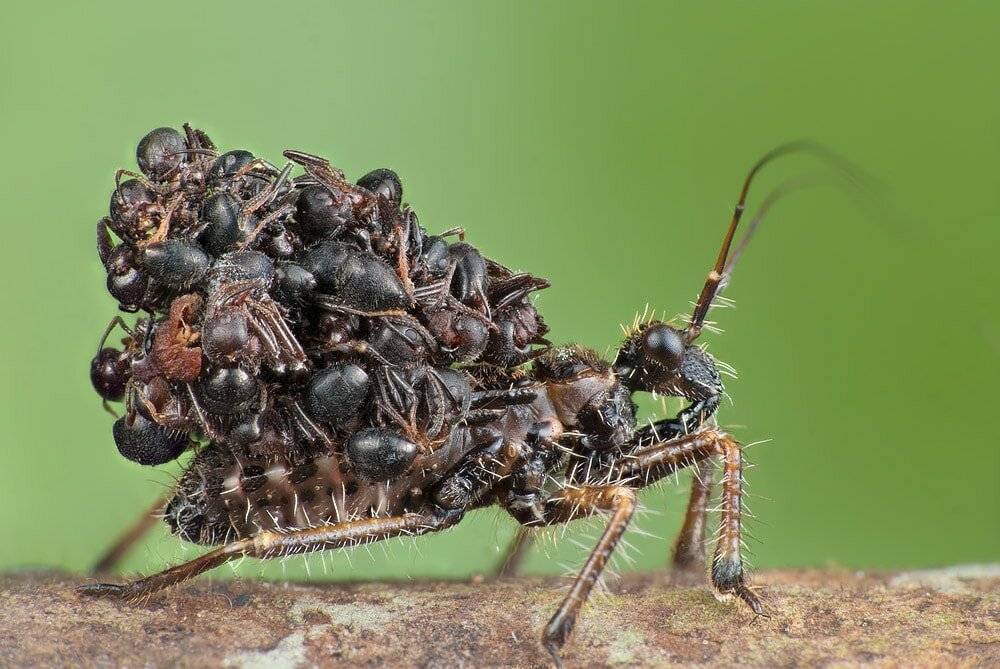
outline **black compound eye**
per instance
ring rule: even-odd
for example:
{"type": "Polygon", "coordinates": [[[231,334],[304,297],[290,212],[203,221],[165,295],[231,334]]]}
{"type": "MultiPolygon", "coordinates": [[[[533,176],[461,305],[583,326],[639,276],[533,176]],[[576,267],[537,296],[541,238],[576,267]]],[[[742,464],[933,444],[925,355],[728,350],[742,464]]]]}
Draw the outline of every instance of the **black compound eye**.
{"type": "Polygon", "coordinates": [[[186,434],[171,432],[141,416],[137,415],[130,426],[125,416],[120,418],[113,424],[113,436],[120,454],[131,461],[144,465],[160,465],[175,459],[189,446],[186,434]]]}
{"type": "Polygon", "coordinates": [[[398,205],[402,202],[403,188],[400,178],[393,170],[385,168],[381,168],[372,171],[357,180],[357,184],[363,188],[386,197],[390,201],[398,205]]]}
{"type": "Polygon", "coordinates": [[[417,455],[418,449],[417,445],[402,437],[391,432],[374,428],[369,428],[356,433],[345,444],[345,453],[357,476],[361,479],[369,481],[382,481],[397,478],[409,469],[417,455]]]}
{"type": "Polygon", "coordinates": [[[683,359],[686,346],[684,335],[680,332],[665,324],[658,324],[649,327],[642,336],[642,347],[647,356],[661,365],[671,369],[677,368],[683,359]]]}
{"type": "Polygon", "coordinates": [[[161,127],[150,132],[139,142],[136,153],[137,163],[141,171],[152,180],[163,180],[180,165],[184,157],[186,148],[183,136],[177,130],[167,127],[161,127]]]}

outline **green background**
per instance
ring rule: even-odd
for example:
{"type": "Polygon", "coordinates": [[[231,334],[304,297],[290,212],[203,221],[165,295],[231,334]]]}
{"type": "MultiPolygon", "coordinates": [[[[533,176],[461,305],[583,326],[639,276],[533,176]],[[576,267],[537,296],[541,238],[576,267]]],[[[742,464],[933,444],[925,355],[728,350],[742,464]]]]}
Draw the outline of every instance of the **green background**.
{"type": "MultiPolygon", "coordinates": [[[[835,564],[853,567],[929,566],[1000,558],[1000,443],[995,422],[1000,329],[995,273],[1000,143],[1000,13],[986,4],[856,2],[739,4],[513,3],[123,3],[8,6],[0,33],[0,199],[3,223],[0,239],[0,568],[43,564],[81,570],[170,482],[176,469],[143,469],[120,458],[86,372],[102,329],[115,312],[94,247],[94,223],[105,213],[116,167],[134,168],[134,144],[151,128],[189,121],[207,131],[223,149],[246,148],[277,162],[284,147],[327,155],[351,177],[387,165],[402,174],[407,197],[431,232],[460,224],[488,255],[553,281],[538,301],[557,342],[577,341],[604,351],[620,339],[619,327],[648,305],[671,316],[687,310],[715,256],[743,175],[755,159],[779,143],[802,136],[822,140],[881,178],[887,191],[874,211],[831,187],[804,191],[780,203],[752,244],[727,292],[739,308],[714,312],[726,334],[705,336],[713,354],[738,368],[719,419],[744,441],[771,440],[748,451],[753,563],[759,567],[835,564]]],[[[515,525],[499,512],[486,509],[448,533],[327,559],[328,578],[452,575],[488,570],[515,525]]],[[[663,565],[687,492],[673,483],[642,495],[648,511],[631,537],[635,569],[663,565]]],[[[195,553],[161,531],[128,559],[125,569],[147,571],[195,553]]],[[[529,570],[559,572],[583,560],[571,536],[534,552],[529,570]]],[[[796,156],[763,173],[755,199],[788,177],[815,172],[815,160],[796,156]]],[[[305,575],[301,557],[281,565],[243,564],[242,574],[305,575]]]]}

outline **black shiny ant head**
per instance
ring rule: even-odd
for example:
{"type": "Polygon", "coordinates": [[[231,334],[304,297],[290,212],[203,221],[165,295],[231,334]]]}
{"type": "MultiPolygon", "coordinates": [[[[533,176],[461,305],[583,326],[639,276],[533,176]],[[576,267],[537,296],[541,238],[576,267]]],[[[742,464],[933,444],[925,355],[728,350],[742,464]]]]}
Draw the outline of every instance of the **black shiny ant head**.
{"type": "Polygon", "coordinates": [[[107,290],[125,309],[138,309],[143,303],[149,282],[148,276],[139,269],[136,254],[128,244],[120,244],[110,251],[105,266],[107,273],[107,290]]]}
{"type": "Polygon", "coordinates": [[[419,258],[419,263],[429,276],[438,279],[445,277],[450,269],[450,253],[448,243],[442,238],[438,236],[429,236],[423,241],[422,252],[419,258]]]}
{"type": "Polygon", "coordinates": [[[139,415],[134,415],[131,424],[126,416],[119,418],[113,425],[113,436],[118,450],[122,456],[138,464],[154,466],[166,463],[179,457],[189,445],[188,437],[182,433],[169,431],[139,415]]]}
{"type": "Polygon", "coordinates": [[[486,304],[486,282],[487,270],[485,261],[481,253],[473,246],[463,241],[449,246],[448,250],[455,267],[450,287],[451,294],[460,301],[470,306],[482,306],[486,304]]]}
{"type": "Polygon", "coordinates": [[[402,202],[403,192],[403,187],[400,178],[393,170],[385,168],[380,168],[370,172],[358,179],[357,185],[379,195],[383,196],[391,202],[398,206],[402,202]]]}
{"type": "Polygon", "coordinates": [[[427,321],[427,329],[434,337],[438,344],[438,354],[435,358],[442,362],[466,362],[479,358],[486,348],[490,340],[490,331],[483,319],[470,314],[443,308],[429,314],[427,321]]]}
{"type": "Polygon", "coordinates": [[[130,179],[121,183],[113,192],[109,203],[110,225],[111,229],[119,238],[129,241],[135,241],[137,237],[139,219],[143,212],[156,203],[156,195],[148,186],[136,179],[130,179]]]}
{"type": "Polygon", "coordinates": [[[155,181],[162,181],[169,177],[182,163],[187,149],[184,138],[177,130],[167,127],[161,127],[150,132],[139,142],[136,153],[137,164],[142,172],[151,179],[155,181]]]}
{"type": "Polygon", "coordinates": [[[277,266],[275,275],[276,281],[276,295],[284,304],[298,305],[304,302],[309,293],[316,289],[317,283],[315,276],[299,264],[294,262],[283,262],[277,266]]]}
{"type": "Polygon", "coordinates": [[[351,225],[354,220],[353,208],[349,199],[343,192],[330,186],[313,185],[303,189],[296,200],[296,220],[300,226],[303,237],[310,240],[324,239],[339,229],[351,225]]]}
{"type": "Polygon", "coordinates": [[[110,347],[101,349],[92,361],[90,371],[90,378],[93,386],[100,396],[107,401],[121,401],[124,397],[127,383],[131,375],[131,358],[127,352],[110,347]]]}
{"type": "Polygon", "coordinates": [[[259,391],[259,385],[256,378],[243,369],[236,367],[221,367],[213,370],[200,380],[200,396],[202,404],[209,412],[220,415],[232,415],[244,413],[249,410],[258,397],[259,391]]]}
{"type": "Polygon", "coordinates": [[[348,439],[344,447],[347,458],[357,476],[366,481],[383,481],[395,479],[406,473],[412,464],[419,450],[416,444],[392,432],[376,428],[369,428],[355,433],[348,439]]]}
{"type": "Polygon", "coordinates": [[[228,365],[235,363],[238,357],[247,352],[251,344],[251,335],[250,326],[242,310],[237,307],[230,307],[217,310],[211,318],[205,320],[202,331],[201,346],[207,359],[215,364],[228,365]]]}
{"type": "Polygon", "coordinates": [[[303,393],[303,401],[306,411],[316,419],[328,424],[335,429],[341,428],[357,415],[368,394],[371,383],[368,375],[359,365],[348,363],[329,367],[318,372],[313,376],[303,393]]]}
{"type": "Polygon", "coordinates": [[[413,367],[422,363],[434,352],[435,344],[433,337],[414,319],[381,319],[372,326],[367,341],[381,359],[391,365],[403,367],[413,367]]]}

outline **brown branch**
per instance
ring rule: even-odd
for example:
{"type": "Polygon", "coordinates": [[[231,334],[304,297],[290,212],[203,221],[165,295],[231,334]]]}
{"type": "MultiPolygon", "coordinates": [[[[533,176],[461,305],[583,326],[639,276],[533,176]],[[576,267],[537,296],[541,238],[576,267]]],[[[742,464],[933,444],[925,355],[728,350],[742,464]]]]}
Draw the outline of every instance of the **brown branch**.
{"type": "MultiPolygon", "coordinates": [[[[537,640],[546,618],[555,610],[565,580],[525,579],[476,582],[420,582],[306,585],[249,581],[201,581],[155,597],[141,606],[79,598],[72,589],[83,580],[63,575],[0,574],[0,667],[81,666],[236,667],[361,666],[394,667],[545,667],[549,663],[537,640]]],[[[893,574],[862,574],[840,571],[761,572],[756,575],[770,618],[755,619],[742,609],[717,602],[706,588],[660,573],[627,575],[585,611],[565,653],[567,667],[638,666],[804,666],[869,663],[881,666],[1000,666],[1000,565],[893,574]]]]}

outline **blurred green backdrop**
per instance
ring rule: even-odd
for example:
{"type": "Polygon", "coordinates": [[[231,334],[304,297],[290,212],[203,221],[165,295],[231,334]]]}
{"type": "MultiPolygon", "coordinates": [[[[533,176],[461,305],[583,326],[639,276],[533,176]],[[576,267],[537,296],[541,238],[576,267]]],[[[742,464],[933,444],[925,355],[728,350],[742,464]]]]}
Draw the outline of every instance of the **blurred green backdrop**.
{"type": "MultiPolygon", "coordinates": [[[[579,341],[602,351],[619,340],[619,327],[647,304],[670,315],[686,311],[715,255],[745,170],[764,151],[791,138],[812,137],[834,147],[884,180],[891,217],[872,216],[835,189],[808,190],[781,203],[751,247],[727,293],[739,308],[714,312],[726,334],[707,336],[713,353],[740,370],[719,419],[745,441],[771,440],[748,451],[753,560],[757,566],[836,565],[867,567],[938,565],[1000,558],[1000,440],[991,419],[1000,359],[1000,316],[995,286],[1000,139],[1000,11],[988,3],[870,2],[733,4],[491,3],[119,3],[8,6],[0,33],[0,193],[2,197],[0,437],[0,568],[42,564],[82,570],[170,482],[173,471],[143,469],[120,458],[86,372],[101,332],[114,310],[94,248],[94,223],[105,213],[116,167],[134,168],[134,143],[152,127],[193,122],[225,149],[246,148],[277,162],[284,147],[328,155],[352,177],[386,165],[402,174],[407,197],[431,232],[461,224],[488,255],[553,280],[538,302],[558,341],[579,341]]],[[[489,509],[443,535],[327,559],[328,578],[453,575],[489,569],[514,522],[489,509]]],[[[631,535],[636,569],[662,565],[687,495],[673,484],[642,496],[650,512],[638,524],[654,536],[631,535]]],[[[161,531],[128,559],[127,570],[148,570],[194,554],[161,531]]],[[[560,571],[583,557],[568,539],[533,553],[531,571],[560,571]]],[[[789,176],[814,171],[813,161],[790,157],[763,174],[756,198],[789,176]]],[[[279,566],[242,565],[245,574],[304,576],[301,558],[279,566]]]]}

